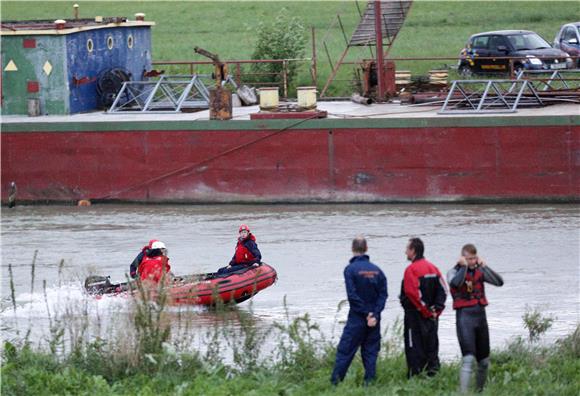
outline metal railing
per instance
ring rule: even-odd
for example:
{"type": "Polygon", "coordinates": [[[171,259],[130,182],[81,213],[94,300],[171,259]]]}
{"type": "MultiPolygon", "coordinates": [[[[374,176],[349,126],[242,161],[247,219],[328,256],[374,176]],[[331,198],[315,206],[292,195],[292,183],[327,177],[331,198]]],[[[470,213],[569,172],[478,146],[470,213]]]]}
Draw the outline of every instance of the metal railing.
{"type": "MultiPolygon", "coordinates": [[[[447,62],[451,61],[454,65],[458,65],[460,60],[469,61],[469,59],[474,60],[506,61],[506,72],[510,74],[510,78],[515,78],[517,67],[529,60],[530,58],[522,56],[516,57],[482,57],[468,58],[464,56],[457,56],[455,57],[389,57],[385,60],[397,62],[425,62],[442,61],[447,62]]],[[[541,60],[551,60],[564,58],[561,56],[534,56],[534,58],[541,60]]],[[[342,62],[346,65],[358,65],[363,64],[363,60],[358,61],[342,62]]],[[[572,61],[573,63],[577,64],[580,57],[576,56],[568,56],[572,61]]],[[[564,67],[556,69],[558,70],[565,69],[564,67]]],[[[446,65],[450,68],[458,68],[456,67],[450,67],[446,65]]],[[[494,71],[490,71],[490,73],[494,73],[494,71]]]]}
{"type": "MultiPolygon", "coordinates": [[[[228,65],[229,73],[238,85],[249,85],[257,87],[272,86],[279,86],[281,97],[288,98],[291,83],[289,73],[291,63],[300,63],[298,72],[301,76],[304,85],[304,75],[309,76],[308,84],[318,87],[318,76],[322,75],[320,66],[314,55],[312,58],[296,59],[235,60],[223,61],[228,65]],[[277,64],[281,66],[280,71],[275,73],[256,71],[252,66],[258,64],[277,64]]],[[[428,69],[442,69],[460,72],[456,69],[460,60],[466,60],[465,56],[445,57],[387,57],[386,60],[395,62],[397,70],[409,70],[414,79],[423,74],[417,73],[414,69],[428,69]],[[414,63],[409,67],[409,63],[414,63]]],[[[152,66],[157,69],[169,68],[173,69],[167,74],[212,74],[212,61],[155,61],[152,66]]],[[[475,61],[505,61],[506,71],[478,71],[474,77],[468,77],[462,76],[462,79],[487,77],[505,79],[507,74],[512,80],[517,78],[517,67],[530,58],[524,57],[477,57],[475,61]]],[[[336,78],[333,84],[343,84],[345,93],[358,80],[354,77],[346,78],[343,73],[341,78],[336,78]]],[[[355,61],[344,61],[342,66],[358,67],[363,64],[363,59],[355,61]]],[[[561,58],[563,57],[535,57],[542,60],[561,58]]],[[[579,57],[570,57],[576,65],[579,57]]],[[[449,80],[457,79],[450,73],[449,80]]],[[[534,81],[536,76],[525,77],[534,81]]],[[[567,81],[574,81],[576,77],[570,77],[567,81]]],[[[324,69],[324,73],[333,71],[324,69]]]]}
{"type": "MultiPolygon", "coordinates": [[[[288,97],[290,78],[289,79],[290,68],[290,62],[309,63],[316,64],[310,59],[266,59],[264,60],[229,60],[223,61],[228,67],[229,73],[238,85],[250,85],[258,87],[271,86],[277,86],[280,88],[282,97],[288,97]],[[280,71],[275,73],[271,72],[264,72],[253,70],[251,66],[260,64],[276,64],[280,65],[280,71]]],[[[168,67],[177,68],[177,72],[172,74],[179,74],[183,73],[193,75],[211,73],[211,68],[214,64],[210,61],[156,61],[151,64],[156,68],[168,67]]],[[[312,66],[310,67],[312,79],[315,86],[315,72],[312,66]]]]}

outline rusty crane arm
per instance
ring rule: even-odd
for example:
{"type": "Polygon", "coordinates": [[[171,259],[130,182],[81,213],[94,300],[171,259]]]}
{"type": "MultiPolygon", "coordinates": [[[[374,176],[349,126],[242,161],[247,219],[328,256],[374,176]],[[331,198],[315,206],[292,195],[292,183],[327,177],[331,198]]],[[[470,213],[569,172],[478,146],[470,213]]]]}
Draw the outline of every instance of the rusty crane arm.
{"type": "Polygon", "coordinates": [[[214,76],[216,83],[216,87],[220,87],[223,81],[227,80],[227,65],[220,60],[218,55],[210,52],[202,48],[196,46],[194,49],[195,53],[197,53],[212,60],[214,67],[214,76]]]}

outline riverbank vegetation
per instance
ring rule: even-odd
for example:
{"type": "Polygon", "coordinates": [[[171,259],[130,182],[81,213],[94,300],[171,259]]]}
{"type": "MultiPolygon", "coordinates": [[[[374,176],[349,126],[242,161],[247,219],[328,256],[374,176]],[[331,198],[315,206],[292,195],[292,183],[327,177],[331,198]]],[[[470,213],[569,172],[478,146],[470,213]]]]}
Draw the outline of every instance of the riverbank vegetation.
{"type": "MultiPolygon", "coordinates": [[[[163,293],[153,302],[147,296],[147,291],[139,288],[130,303],[132,308],[125,321],[121,317],[115,326],[109,327],[87,314],[86,304],[76,304],[77,310],[66,309],[51,316],[48,343],[39,343],[29,340],[29,333],[21,337],[4,338],[1,371],[3,395],[55,395],[64,394],[87,395],[295,395],[432,395],[455,394],[458,386],[458,362],[444,362],[440,374],[433,378],[420,377],[407,380],[402,337],[401,322],[383,324],[382,349],[377,368],[377,379],[370,387],[363,387],[363,369],[358,355],[345,381],[337,387],[330,385],[329,378],[334,362],[336,340],[327,340],[307,314],[293,318],[286,312],[286,321],[268,326],[258,325],[251,311],[234,307],[218,307],[207,313],[215,319],[213,328],[203,335],[202,348],[193,348],[190,338],[197,329],[187,316],[166,307],[163,293]],[[103,328],[110,329],[103,335],[103,328]]],[[[580,384],[580,326],[572,333],[548,347],[521,338],[512,341],[506,349],[492,352],[492,366],[484,395],[576,395],[580,384]]],[[[546,319],[535,311],[526,314],[527,326],[536,341],[544,330],[540,328],[546,319]]]]}
{"type": "MultiPolygon", "coordinates": [[[[237,368],[218,362],[212,362],[210,357],[194,353],[177,353],[168,346],[159,352],[141,355],[137,361],[131,361],[130,357],[108,350],[100,341],[95,341],[82,350],[76,350],[65,358],[58,358],[49,352],[36,350],[29,344],[5,343],[2,360],[2,395],[55,395],[64,394],[87,395],[233,395],[238,394],[261,395],[319,395],[330,394],[353,395],[432,395],[455,394],[458,383],[458,363],[444,363],[440,372],[435,378],[419,377],[408,381],[405,376],[405,359],[401,352],[394,354],[383,354],[378,361],[376,382],[368,387],[362,387],[363,369],[358,356],[344,383],[336,387],[330,385],[329,378],[333,365],[334,349],[329,345],[321,350],[306,342],[292,351],[286,351],[281,362],[268,364],[261,362],[237,368]]],[[[580,378],[580,330],[575,332],[552,347],[534,347],[520,340],[515,341],[506,350],[494,352],[488,384],[483,395],[577,395],[580,378]]],[[[252,351],[245,351],[242,346],[242,353],[250,353],[241,360],[251,359],[252,351]]]]}
{"type": "MultiPolygon", "coordinates": [[[[316,50],[318,62],[318,87],[322,87],[331,69],[329,59],[335,64],[345,48],[345,36],[349,39],[360,19],[356,1],[296,1],[292,2],[268,1],[215,1],[211,2],[193,1],[118,2],[82,1],[80,5],[80,17],[91,18],[95,16],[126,16],[133,20],[135,12],[145,12],[147,20],[156,22],[153,32],[153,61],[181,60],[186,61],[206,59],[194,54],[193,47],[200,46],[220,55],[221,59],[249,59],[257,49],[257,29],[261,23],[269,23],[275,20],[281,9],[285,9],[287,14],[297,18],[306,29],[306,58],[312,58],[312,43],[311,26],[316,30],[316,50]]],[[[415,1],[407,18],[389,54],[390,57],[456,57],[471,34],[493,30],[516,29],[534,30],[551,43],[561,24],[572,21],[575,2],[506,1],[415,1]]],[[[58,1],[40,2],[2,1],[2,20],[27,19],[71,19],[73,14],[72,3],[58,1]]],[[[428,70],[451,67],[457,63],[451,59],[426,61],[411,60],[397,62],[397,70],[410,70],[414,76],[427,74],[428,70]]],[[[298,62],[298,71],[295,86],[312,85],[310,62],[298,62]]],[[[345,68],[331,92],[337,94],[350,94],[348,80],[353,75],[350,67],[345,68]]],[[[353,48],[345,60],[352,60],[372,57],[367,48],[353,48]]],[[[358,8],[363,12],[366,1],[358,1],[358,8]]],[[[167,66],[162,66],[168,72],[173,71],[167,66]]]]}

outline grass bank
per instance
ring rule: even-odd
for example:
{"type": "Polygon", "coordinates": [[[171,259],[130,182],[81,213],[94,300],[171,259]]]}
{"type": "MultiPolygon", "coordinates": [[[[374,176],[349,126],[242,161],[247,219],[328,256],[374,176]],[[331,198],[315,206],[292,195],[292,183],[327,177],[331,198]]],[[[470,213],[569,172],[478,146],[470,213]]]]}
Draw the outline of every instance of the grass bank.
{"type": "MultiPolygon", "coordinates": [[[[57,395],[64,394],[87,395],[233,395],[237,394],[260,395],[324,395],[328,394],[355,395],[434,395],[455,394],[458,383],[458,363],[444,363],[440,372],[435,378],[419,377],[408,381],[405,377],[405,362],[403,354],[383,355],[378,362],[376,382],[369,387],[362,387],[363,371],[358,356],[344,383],[336,387],[330,386],[329,379],[333,364],[334,350],[329,348],[317,354],[294,355],[292,364],[256,365],[243,370],[237,370],[222,364],[212,365],[196,354],[177,354],[167,351],[145,357],[139,365],[132,367],[121,360],[110,361],[111,357],[99,353],[97,347],[85,354],[74,354],[61,361],[49,353],[33,350],[31,346],[4,345],[2,372],[2,395],[57,395]]],[[[577,395],[580,382],[580,358],[579,351],[580,333],[578,330],[551,348],[531,346],[521,341],[514,342],[506,350],[493,352],[489,379],[484,395],[577,395]]]]}
{"type": "MultiPolygon", "coordinates": [[[[339,13],[348,38],[360,20],[355,1],[240,1],[236,2],[220,1],[207,2],[197,1],[108,2],[90,1],[79,1],[81,17],[92,17],[96,15],[115,16],[121,15],[133,18],[134,13],[143,12],[147,14],[146,18],[156,22],[153,32],[153,59],[157,61],[178,60],[207,60],[193,53],[193,46],[200,46],[220,55],[222,59],[249,59],[254,49],[256,39],[254,29],[259,21],[272,20],[281,8],[286,8],[290,15],[300,18],[310,35],[310,27],[316,28],[316,43],[318,60],[319,88],[323,85],[330,71],[330,65],[324,47],[325,42],[331,59],[335,63],[345,47],[344,37],[335,17],[339,13]]],[[[391,57],[456,57],[470,35],[478,32],[503,29],[523,29],[535,31],[551,42],[562,23],[572,22],[577,6],[575,2],[539,1],[415,1],[408,17],[390,53],[391,57]]],[[[1,20],[26,19],[50,19],[65,18],[72,16],[72,3],[55,1],[47,2],[1,1],[1,20]]],[[[406,61],[397,63],[397,69],[411,70],[414,75],[426,74],[428,70],[449,66],[453,61],[406,61]]],[[[303,63],[294,85],[310,85],[309,64],[303,63]]],[[[347,61],[369,57],[369,50],[352,49],[347,61]]],[[[336,94],[350,93],[349,83],[339,81],[330,92],[336,94]]],[[[338,77],[340,81],[350,79],[353,70],[345,67],[338,77]]],[[[311,56],[311,40],[306,49],[307,58],[311,56]]],[[[366,3],[362,0],[358,5],[363,10],[366,3]]]]}

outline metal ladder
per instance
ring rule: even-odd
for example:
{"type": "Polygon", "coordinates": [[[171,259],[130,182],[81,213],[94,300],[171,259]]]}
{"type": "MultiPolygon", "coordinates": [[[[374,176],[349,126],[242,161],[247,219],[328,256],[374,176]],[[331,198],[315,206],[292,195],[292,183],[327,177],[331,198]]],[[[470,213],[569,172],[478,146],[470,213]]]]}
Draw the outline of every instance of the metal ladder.
{"type": "MultiPolygon", "coordinates": [[[[372,46],[376,46],[375,17],[375,1],[369,0],[363,15],[361,12],[361,19],[357,27],[349,40],[348,40],[339,16],[338,19],[339,24],[346,42],[346,46],[337,63],[333,64],[325,41],[323,41],[323,45],[326,51],[330,66],[332,71],[325,84],[319,96],[324,97],[330,85],[335,78],[348,52],[351,47],[364,46],[369,47],[372,57],[372,46]]],[[[412,4],[412,0],[383,0],[380,2],[381,16],[381,30],[383,39],[384,57],[388,54],[404,22],[412,4]]]]}

